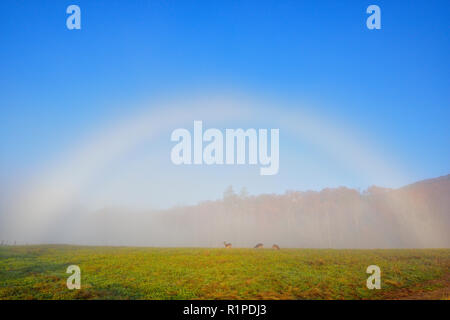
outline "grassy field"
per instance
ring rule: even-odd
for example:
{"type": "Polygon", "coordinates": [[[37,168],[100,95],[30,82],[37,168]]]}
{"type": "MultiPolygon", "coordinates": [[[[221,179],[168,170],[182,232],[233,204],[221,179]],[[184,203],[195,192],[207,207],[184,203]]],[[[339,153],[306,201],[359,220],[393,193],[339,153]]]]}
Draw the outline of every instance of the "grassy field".
{"type": "Polygon", "coordinates": [[[277,251],[266,249],[150,248],[57,246],[0,246],[0,299],[379,299],[418,298],[449,299],[450,269],[450,249],[422,250],[340,250],[284,249],[277,251]],[[368,290],[366,286],[366,267],[373,264],[378,265],[381,271],[381,290],[368,290]],[[73,264],[81,267],[81,290],[68,290],[66,286],[66,268],[73,264]]]}

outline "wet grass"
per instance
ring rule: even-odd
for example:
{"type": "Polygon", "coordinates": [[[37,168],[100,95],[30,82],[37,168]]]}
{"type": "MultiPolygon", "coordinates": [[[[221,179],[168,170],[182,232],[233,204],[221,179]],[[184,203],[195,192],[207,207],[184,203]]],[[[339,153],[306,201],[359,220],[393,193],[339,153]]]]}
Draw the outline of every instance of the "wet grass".
{"type": "Polygon", "coordinates": [[[0,247],[0,299],[392,299],[440,291],[449,284],[445,281],[450,275],[450,249],[402,250],[332,250],[310,249],[283,249],[279,251],[262,249],[158,248],[58,246],[22,246],[0,247]],[[81,267],[81,290],[68,290],[66,286],[66,268],[73,264],[81,267]],[[368,290],[366,286],[366,267],[374,264],[381,268],[381,290],[368,290]]]}

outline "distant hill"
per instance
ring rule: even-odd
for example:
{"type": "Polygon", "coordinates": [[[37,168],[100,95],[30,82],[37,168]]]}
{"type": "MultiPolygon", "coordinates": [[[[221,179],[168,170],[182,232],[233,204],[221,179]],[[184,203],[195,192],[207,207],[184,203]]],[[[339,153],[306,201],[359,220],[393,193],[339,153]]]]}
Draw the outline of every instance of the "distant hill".
{"type": "Polygon", "coordinates": [[[180,207],[159,211],[137,211],[114,208],[106,209],[91,213],[71,215],[72,221],[66,221],[71,230],[57,229],[55,237],[69,243],[89,244],[167,246],[222,246],[224,241],[231,242],[234,247],[252,247],[260,241],[270,247],[274,242],[282,247],[332,248],[399,248],[450,247],[450,175],[421,181],[396,189],[390,189],[373,186],[362,192],[344,187],[323,189],[322,191],[288,192],[282,195],[270,194],[255,196],[240,196],[228,191],[224,199],[204,202],[197,205],[180,207]]]}

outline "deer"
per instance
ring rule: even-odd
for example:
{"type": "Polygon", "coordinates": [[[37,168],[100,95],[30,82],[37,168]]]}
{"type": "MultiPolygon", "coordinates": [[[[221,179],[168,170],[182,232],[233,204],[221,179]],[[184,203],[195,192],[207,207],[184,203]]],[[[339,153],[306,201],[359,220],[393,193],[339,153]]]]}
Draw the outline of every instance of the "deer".
{"type": "Polygon", "coordinates": [[[277,244],[273,244],[272,247],[272,249],[276,250],[280,250],[280,248],[277,244]]]}
{"type": "Polygon", "coordinates": [[[259,248],[263,248],[263,244],[261,243],[259,243],[255,245],[257,246],[253,247],[257,249],[259,248]]]}
{"type": "Polygon", "coordinates": [[[225,248],[231,248],[232,246],[232,244],[231,243],[227,243],[225,240],[224,243],[225,248]]]}

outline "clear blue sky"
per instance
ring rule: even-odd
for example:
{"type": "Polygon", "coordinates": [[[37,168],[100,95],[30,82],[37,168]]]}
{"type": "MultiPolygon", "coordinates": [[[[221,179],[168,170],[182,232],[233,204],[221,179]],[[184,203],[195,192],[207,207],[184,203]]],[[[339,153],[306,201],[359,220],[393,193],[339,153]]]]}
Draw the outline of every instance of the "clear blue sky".
{"type": "Polygon", "coordinates": [[[338,118],[365,130],[409,168],[411,181],[450,173],[450,101],[449,78],[450,74],[449,1],[169,1],[165,0],[141,1],[21,1],[1,0],[0,5],[0,178],[10,179],[32,170],[38,163],[44,163],[77,138],[112,116],[128,112],[129,102],[189,90],[227,88],[308,100],[318,104],[318,113],[338,118]],[[366,9],[369,4],[379,4],[382,14],[382,29],[371,31],[365,27],[366,9]],[[82,15],[82,29],[70,31],[66,28],[66,7],[71,4],[80,5],[82,15]]]}

